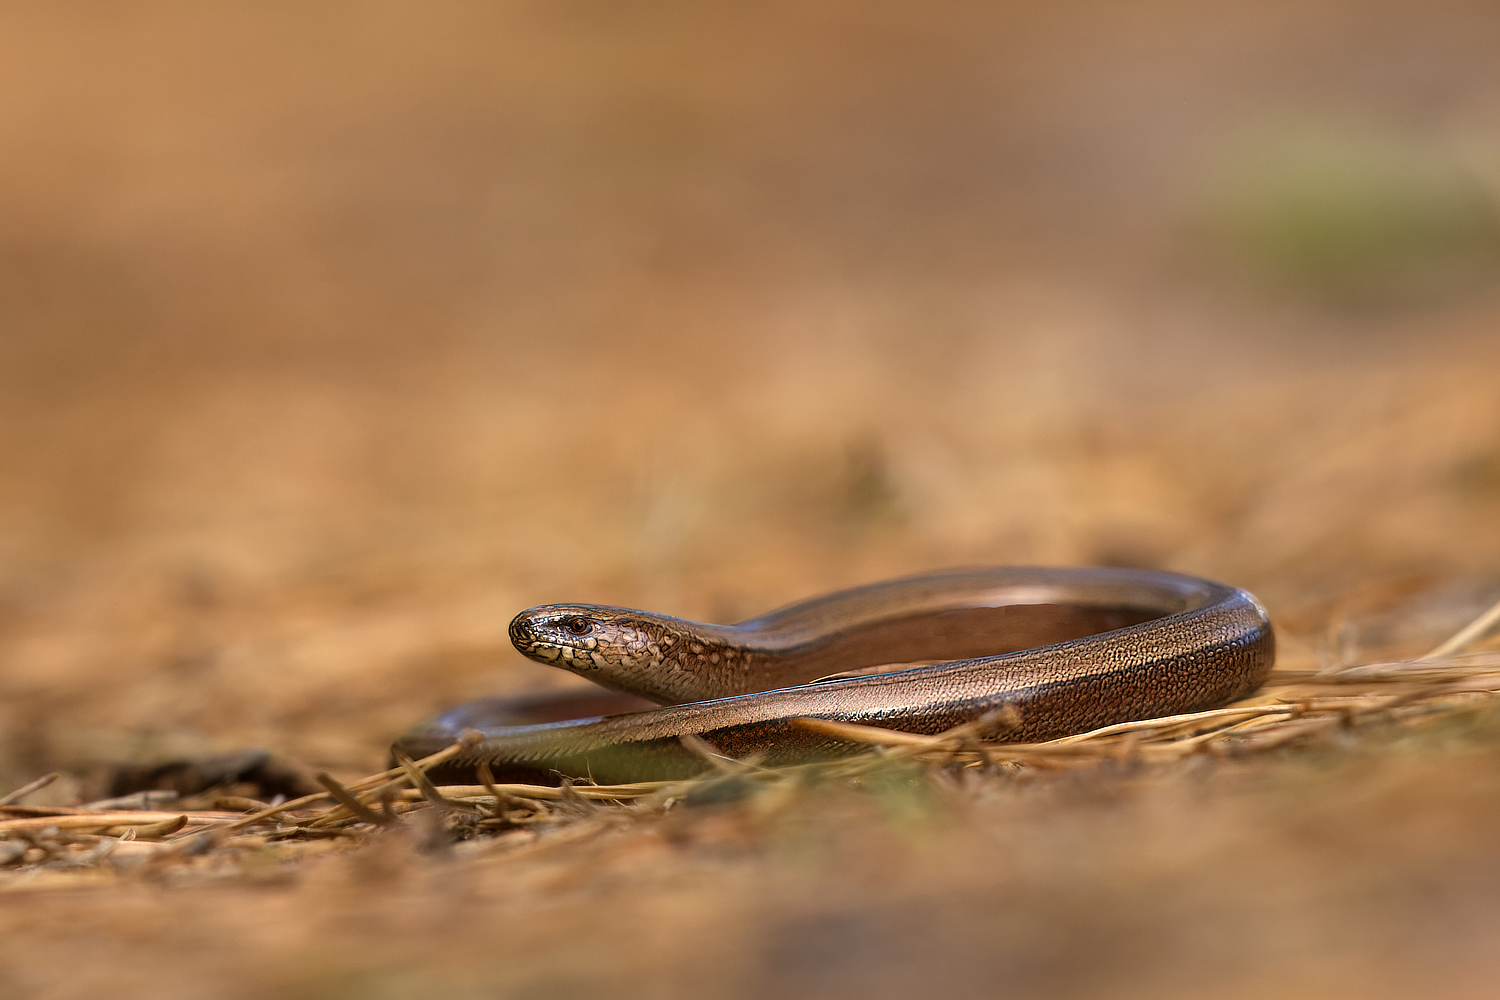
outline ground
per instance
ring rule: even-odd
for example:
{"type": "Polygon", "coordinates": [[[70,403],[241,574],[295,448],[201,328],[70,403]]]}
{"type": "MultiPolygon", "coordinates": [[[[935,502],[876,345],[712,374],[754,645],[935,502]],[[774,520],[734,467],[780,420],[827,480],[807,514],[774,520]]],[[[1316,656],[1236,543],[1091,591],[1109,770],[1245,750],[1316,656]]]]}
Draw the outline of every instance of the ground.
{"type": "MultiPolygon", "coordinates": [[[[212,9],[173,4],[1,12],[0,219],[0,792],[54,770],[64,776],[27,803],[83,802],[110,794],[122,769],[259,749],[347,782],[382,768],[390,738],[434,709],[483,694],[576,683],[509,650],[507,620],[532,604],[588,600],[726,622],[847,584],[959,564],[1115,564],[1174,568],[1252,589],[1277,621],[1283,669],[1308,671],[1419,655],[1500,598],[1499,78],[1492,67],[1500,17],[1479,4],[1096,3],[1062,5],[676,4],[212,9]]],[[[1480,706],[1421,725],[1361,724],[1273,753],[992,774],[913,771],[653,813],[582,807],[540,835],[439,844],[422,829],[178,869],[0,870],[0,987],[17,996],[293,997],[906,995],[951,989],[1007,996],[1484,996],[1494,975],[1500,730],[1480,706]]]]}

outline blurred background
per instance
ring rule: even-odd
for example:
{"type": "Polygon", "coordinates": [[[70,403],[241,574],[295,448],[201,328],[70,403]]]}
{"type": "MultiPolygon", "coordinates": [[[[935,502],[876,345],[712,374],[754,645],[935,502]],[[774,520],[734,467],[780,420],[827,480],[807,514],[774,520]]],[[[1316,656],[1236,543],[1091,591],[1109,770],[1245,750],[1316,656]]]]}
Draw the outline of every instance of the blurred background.
{"type": "Polygon", "coordinates": [[[1311,663],[1422,650],[1500,595],[1500,16],[1485,2],[1075,0],[1068,3],[371,3],[8,5],[0,17],[0,788],[61,768],[56,796],[91,795],[114,767],[259,746],[343,774],[380,767],[391,736],[436,708],[482,694],[572,682],[509,651],[504,625],[523,606],[595,600],[727,622],[839,586],[943,566],[994,563],[1125,564],[1179,569],[1253,588],[1283,628],[1283,655],[1311,663]]]}
{"type": "Polygon", "coordinates": [[[334,764],[376,760],[391,732],[450,700],[513,684],[561,682],[507,652],[503,624],[519,608],[554,600],[595,600],[731,621],[836,586],[951,564],[1104,562],[1171,567],[1251,586],[1279,612],[1401,578],[1500,580],[1500,394],[1494,390],[1500,314],[1500,16],[1475,4],[972,4],[598,5],[548,2],[500,5],[25,6],[0,13],[0,595],[7,719],[0,772],[21,773],[152,750],[152,740],[267,741],[334,764]]]}

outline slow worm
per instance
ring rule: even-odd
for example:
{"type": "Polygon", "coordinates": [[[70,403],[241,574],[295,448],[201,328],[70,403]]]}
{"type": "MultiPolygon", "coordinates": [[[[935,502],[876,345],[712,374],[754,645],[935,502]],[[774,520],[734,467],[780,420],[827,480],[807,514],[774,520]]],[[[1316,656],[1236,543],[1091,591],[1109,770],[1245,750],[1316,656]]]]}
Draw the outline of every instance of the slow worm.
{"type": "Polygon", "coordinates": [[[936,734],[1006,705],[1015,707],[1007,739],[1031,743],[1116,723],[1209,709],[1245,696],[1260,686],[1274,663],[1274,638],[1266,613],[1253,596],[1233,587],[1169,572],[1137,569],[1000,567],[955,570],[877,583],[806,600],[735,625],[710,625],[633,610],[592,605],[548,605],[521,612],[509,626],[513,643],[527,656],[581,673],[604,688],[470,701],[421,724],[396,741],[393,748],[419,758],[468,735],[471,745],[448,766],[469,775],[482,760],[503,780],[556,782],[558,774],[611,782],[693,775],[710,766],[694,736],[726,757],[779,764],[846,754],[857,748],[798,724],[804,716],[936,734]],[[927,664],[871,674],[867,668],[920,661],[927,664]]]}

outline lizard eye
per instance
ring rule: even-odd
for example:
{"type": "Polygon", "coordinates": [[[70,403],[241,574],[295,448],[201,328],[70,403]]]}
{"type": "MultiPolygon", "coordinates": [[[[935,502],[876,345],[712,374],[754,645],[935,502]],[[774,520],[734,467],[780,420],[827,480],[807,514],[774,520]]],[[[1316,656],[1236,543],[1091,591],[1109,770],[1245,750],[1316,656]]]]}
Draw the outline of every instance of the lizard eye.
{"type": "Polygon", "coordinates": [[[581,636],[588,634],[592,629],[592,624],[589,619],[581,616],[575,616],[563,620],[562,626],[570,635],[581,636]]]}

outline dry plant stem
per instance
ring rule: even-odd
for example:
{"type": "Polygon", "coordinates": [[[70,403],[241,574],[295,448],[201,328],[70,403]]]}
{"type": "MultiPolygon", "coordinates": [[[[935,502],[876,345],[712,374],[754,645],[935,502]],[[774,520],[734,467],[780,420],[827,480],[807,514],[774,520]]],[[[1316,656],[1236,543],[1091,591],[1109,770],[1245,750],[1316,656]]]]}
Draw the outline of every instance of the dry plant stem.
{"type": "Polygon", "coordinates": [[[142,825],[126,827],[122,832],[133,832],[136,839],[152,839],[165,838],[182,830],[189,822],[187,815],[180,815],[175,817],[149,825],[142,825]]]}
{"type": "MultiPolygon", "coordinates": [[[[1039,744],[1021,744],[1003,745],[993,748],[1009,754],[1049,753],[1083,743],[1090,743],[1112,735],[1185,726],[1202,722],[1249,715],[1259,717],[1291,715],[1296,711],[1295,707],[1280,705],[1249,705],[1117,724],[1039,744]]],[[[908,748],[918,751],[943,749],[957,738],[973,736],[968,725],[946,733],[928,736],[827,720],[805,718],[797,720],[800,724],[842,739],[888,747],[908,748]]]]}
{"type": "Polygon", "coordinates": [[[1377,682],[1470,681],[1480,678],[1500,676],[1500,659],[1491,654],[1471,654],[1480,657],[1467,663],[1428,661],[1431,665],[1416,666],[1424,661],[1411,660],[1353,666],[1331,671],[1290,671],[1272,677],[1279,685],[1353,685],[1377,682]]]}
{"type": "Polygon", "coordinates": [[[806,717],[793,720],[799,725],[840,739],[886,747],[898,747],[903,746],[927,749],[937,744],[941,737],[909,733],[877,727],[806,717]]]}
{"type": "Polygon", "coordinates": [[[683,746],[709,763],[719,776],[744,774],[748,771],[766,770],[759,762],[760,758],[756,756],[743,760],[732,758],[722,753],[710,743],[695,735],[687,734],[677,737],[683,746]]]}
{"type": "MultiPolygon", "coordinates": [[[[461,743],[451,746],[414,764],[415,772],[401,764],[385,772],[358,781],[350,785],[349,789],[360,789],[360,794],[354,796],[364,804],[369,805],[382,800],[392,792],[411,781],[411,773],[424,774],[425,770],[446,759],[465,744],[461,743]]],[[[343,805],[329,813],[306,821],[308,825],[321,826],[345,818],[351,814],[343,805]]]]}
{"type": "Polygon", "coordinates": [[[228,811],[253,812],[269,808],[269,803],[241,796],[221,796],[214,800],[214,807],[228,811]]]}
{"type": "MultiPolygon", "coordinates": [[[[325,792],[310,795],[262,810],[239,820],[228,827],[230,831],[243,828],[282,813],[331,798],[331,793],[325,792]]],[[[348,785],[349,790],[361,791],[399,776],[404,780],[404,770],[398,766],[348,785]]],[[[463,744],[455,743],[417,762],[419,768],[429,768],[450,758],[463,749],[463,744]]]]}
{"type": "Polygon", "coordinates": [[[528,807],[533,808],[530,799],[523,799],[505,792],[496,785],[491,767],[487,761],[481,760],[478,764],[477,771],[483,785],[488,794],[494,798],[497,812],[507,805],[519,805],[523,803],[528,807]]]}
{"type": "Polygon", "coordinates": [[[16,789],[0,798],[0,806],[6,806],[17,802],[29,795],[50,785],[60,777],[60,772],[52,772],[28,783],[16,789]]]}
{"type": "Polygon", "coordinates": [[[1496,602],[1493,606],[1443,643],[1426,654],[1417,658],[1416,662],[1420,662],[1444,658],[1460,652],[1483,637],[1500,622],[1500,602],[1496,602]]]}
{"type": "Polygon", "coordinates": [[[696,735],[685,734],[678,737],[679,742],[687,749],[702,759],[720,774],[739,773],[743,768],[739,762],[721,753],[709,743],[696,735]]]}
{"type": "MultiPolygon", "coordinates": [[[[502,798],[517,799],[562,800],[569,797],[561,787],[518,784],[438,786],[436,790],[448,801],[493,798],[497,792],[502,798]]],[[[572,785],[572,792],[579,797],[596,800],[641,798],[661,790],[690,783],[690,781],[661,781],[614,785],[572,785]]],[[[419,790],[407,789],[399,793],[398,801],[417,801],[424,797],[419,790]]]]}
{"type": "Polygon", "coordinates": [[[1201,722],[1248,715],[1264,717],[1290,714],[1293,710],[1286,706],[1272,704],[1268,705],[1242,705],[1174,716],[1115,724],[1086,733],[1062,738],[1036,746],[1064,745],[1082,742],[1114,734],[1192,725],[1201,722]]]}
{"type": "Polygon", "coordinates": [[[0,834],[16,831],[44,830],[50,827],[62,830],[97,829],[107,829],[121,827],[132,827],[145,830],[162,828],[171,823],[182,821],[180,825],[188,823],[192,819],[188,815],[170,816],[165,821],[162,813],[143,812],[137,813],[122,812],[118,813],[99,813],[91,816],[81,815],[46,817],[31,817],[18,819],[0,820],[0,834]]]}
{"type": "Polygon", "coordinates": [[[18,817],[33,816],[95,815],[100,811],[81,807],[10,805],[0,807],[5,814],[18,817]]]}
{"type": "Polygon", "coordinates": [[[442,795],[422,770],[407,756],[396,750],[395,756],[401,767],[405,770],[407,777],[424,798],[440,809],[447,811],[460,811],[470,813],[478,813],[477,809],[473,806],[455,801],[442,795]]]}
{"type": "Polygon", "coordinates": [[[315,778],[326,788],[336,801],[345,807],[359,820],[378,826],[387,825],[391,820],[374,812],[356,798],[342,785],[325,772],[319,772],[315,778]]]}

